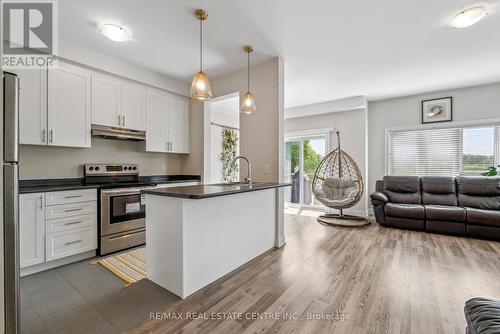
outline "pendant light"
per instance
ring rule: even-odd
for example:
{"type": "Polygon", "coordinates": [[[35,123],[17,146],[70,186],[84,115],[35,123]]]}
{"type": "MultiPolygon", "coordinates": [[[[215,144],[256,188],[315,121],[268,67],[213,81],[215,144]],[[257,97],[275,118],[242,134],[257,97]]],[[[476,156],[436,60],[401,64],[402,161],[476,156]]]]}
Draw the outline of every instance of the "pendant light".
{"type": "Polygon", "coordinates": [[[253,52],[253,48],[251,46],[247,45],[242,49],[247,53],[247,91],[245,95],[243,97],[241,102],[240,109],[241,113],[247,114],[251,114],[255,112],[256,110],[256,106],[255,99],[253,95],[250,91],[250,53],[253,52]]]}
{"type": "Polygon", "coordinates": [[[203,71],[203,22],[208,18],[208,14],[202,9],[195,10],[195,16],[200,22],[200,72],[196,73],[193,79],[191,87],[191,98],[203,101],[210,100],[212,97],[211,85],[207,75],[203,71]]]}

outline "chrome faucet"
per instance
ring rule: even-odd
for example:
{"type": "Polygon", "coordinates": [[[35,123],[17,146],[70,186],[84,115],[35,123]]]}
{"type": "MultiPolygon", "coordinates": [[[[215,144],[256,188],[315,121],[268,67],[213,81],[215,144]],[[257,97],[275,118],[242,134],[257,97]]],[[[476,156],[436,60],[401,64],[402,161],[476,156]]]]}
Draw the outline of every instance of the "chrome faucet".
{"type": "Polygon", "coordinates": [[[232,163],[234,165],[238,159],[242,159],[246,161],[248,165],[247,176],[245,179],[245,181],[250,185],[248,186],[252,187],[252,170],[251,172],[252,166],[249,160],[249,159],[244,156],[238,156],[236,157],[235,157],[232,163]]]}

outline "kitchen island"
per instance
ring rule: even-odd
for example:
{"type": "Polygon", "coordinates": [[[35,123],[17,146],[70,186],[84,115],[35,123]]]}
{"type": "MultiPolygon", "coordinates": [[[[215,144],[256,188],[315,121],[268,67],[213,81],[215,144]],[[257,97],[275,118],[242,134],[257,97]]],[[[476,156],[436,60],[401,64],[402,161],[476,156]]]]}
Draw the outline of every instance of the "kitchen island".
{"type": "Polygon", "coordinates": [[[277,235],[278,209],[278,190],[291,184],[265,183],[255,183],[251,186],[245,183],[202,185],[144,190],[146,205],[146,238],[147,278],[180,297],[185,298],[195,292],[258,256],[275,247],[277,235]]]}

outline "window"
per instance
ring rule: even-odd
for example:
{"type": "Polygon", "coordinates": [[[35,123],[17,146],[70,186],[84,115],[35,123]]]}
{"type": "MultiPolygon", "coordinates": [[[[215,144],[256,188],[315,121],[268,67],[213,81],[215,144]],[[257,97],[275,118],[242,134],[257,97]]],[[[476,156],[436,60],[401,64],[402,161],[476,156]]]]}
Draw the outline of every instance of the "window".
{"type": "Polygon", "coordinates": [[[496,166],[500,164],[500,126],[476,126],[472,127],[464,127],[416,130],[390,131],[388,135],[387,164],[386,168],[389,175],[425,175],[446,176],[469,175],[478,175],[490,166],[496,166]]]}

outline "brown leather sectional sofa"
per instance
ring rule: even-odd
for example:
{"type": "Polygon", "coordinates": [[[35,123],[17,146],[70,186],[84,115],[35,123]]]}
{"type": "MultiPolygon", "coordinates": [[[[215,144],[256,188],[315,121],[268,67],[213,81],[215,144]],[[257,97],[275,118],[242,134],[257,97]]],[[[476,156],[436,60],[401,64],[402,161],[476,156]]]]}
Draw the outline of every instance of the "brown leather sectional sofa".
{"type": "Polygon", "coordinates": [[[382,181],[377,181],[376,191],[370,195],[376,220],[381,225],[391,227],[481,238],[500,240],[500,177],[427,177],[405,176],[385,176],[382,181]]]}

